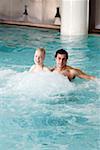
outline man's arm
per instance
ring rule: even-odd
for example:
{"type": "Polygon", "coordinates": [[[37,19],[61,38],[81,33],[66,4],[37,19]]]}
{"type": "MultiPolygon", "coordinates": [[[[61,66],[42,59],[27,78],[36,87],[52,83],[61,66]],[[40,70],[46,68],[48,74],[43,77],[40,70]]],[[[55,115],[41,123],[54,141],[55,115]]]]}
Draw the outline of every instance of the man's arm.
{"type": "Polygon", "coordinates": [[[95,78],[95,76],[92,76],[85,73],[79,69],[75,69],[75,73],[77,77],[90,80],[94,80],[95,78]]]}

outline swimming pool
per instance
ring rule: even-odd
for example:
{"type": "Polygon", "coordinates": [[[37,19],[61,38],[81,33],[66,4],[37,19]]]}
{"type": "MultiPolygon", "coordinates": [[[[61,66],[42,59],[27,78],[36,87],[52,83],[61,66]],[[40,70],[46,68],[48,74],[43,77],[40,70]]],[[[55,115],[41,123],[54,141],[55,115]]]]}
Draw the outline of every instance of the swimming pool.
{"type": "Polygon", "coordinates": [[[0,25],[0,150],[96,150],[100,149],[100,116],[99,118],[100,106],[99,104],[100,100],[100,80],[92,81],[88,81],[76,78],[73,82],[69,82],[66,78],[56,74],[52,73],[46,73],[40,72],[32,75],[27,72],[30,67],[33,63],[33,55],[36,48],[40,47],[44,47],[46,50],[46,57],[45,64],[48,66],[54,66],[55,63],[54,58],[55,51],[60,48],[66,49],[69,53],[69,60],[68,64],[74,67],[80,68],[89,74],[94,75],[100,78],[100,65],[99,61],[100,53],[100,36],[92,35],[87,36],[89,37],[79,37],[75,38],[61,37],[58,31],[52,30],[23,27],[0,25]]]}

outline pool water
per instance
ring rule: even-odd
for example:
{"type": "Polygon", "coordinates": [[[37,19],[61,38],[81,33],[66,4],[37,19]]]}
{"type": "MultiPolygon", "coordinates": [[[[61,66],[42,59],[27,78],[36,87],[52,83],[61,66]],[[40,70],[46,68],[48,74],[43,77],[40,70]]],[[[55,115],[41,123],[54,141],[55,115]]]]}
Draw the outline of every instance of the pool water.
{"type": "Polygon", "coordinates": [[[43,29],[38,29],[26,27],[21,27],[4,25],[0,25],[0,150],[100,150],[100,115],[99,117],[100,109],[100,41],[100,36],[94,35],[90,35],[86,37],[61,37],[59,32],[55,30],[43,29]],[[68,64],[74,67],[79,68],[89,74],[96,76],[99,79],[94,81],[89,81],[77,78],[73,82],[69,82],[66,78],[61,75],[54,73],[47,73],[41,72],[33,74],[28,73],[29,69],[33,63],[33,59],[34,51],[39,47],[44,47],[46,50],[46,55],[45,64],[50,67],[55,65],[54,55],[57,49],[63,48],[67,50],[69,54],[69,59],[68,64]]]}

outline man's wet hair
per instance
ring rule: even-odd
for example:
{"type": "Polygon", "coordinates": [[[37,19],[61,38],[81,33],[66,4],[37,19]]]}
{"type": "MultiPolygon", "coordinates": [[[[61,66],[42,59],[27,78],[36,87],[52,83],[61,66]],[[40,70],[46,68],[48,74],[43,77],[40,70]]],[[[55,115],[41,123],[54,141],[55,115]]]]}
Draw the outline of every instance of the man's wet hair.
{"type": "Polygon", "coordinates": [[[63,49],[58,49],[60,50],[57,50],[55,54],[55,58],[56,58],[58,54],[65,54],[66,55],[66,59],[68,59],[68,52],[67,51],[63,49]]]}

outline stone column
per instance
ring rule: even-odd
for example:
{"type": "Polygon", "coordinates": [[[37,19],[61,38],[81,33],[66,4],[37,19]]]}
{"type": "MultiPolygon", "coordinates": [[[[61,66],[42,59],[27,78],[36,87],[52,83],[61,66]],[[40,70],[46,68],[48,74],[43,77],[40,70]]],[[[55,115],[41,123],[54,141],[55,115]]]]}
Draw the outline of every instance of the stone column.
{"type": "Polygon", "coordinates": [[[64,35],[72,36],[73,35],[87,35],[88,33],[88,16],[89,10],[88,12],[89,8],[89,0],[61,0],[61,34],[64,35]]]}

